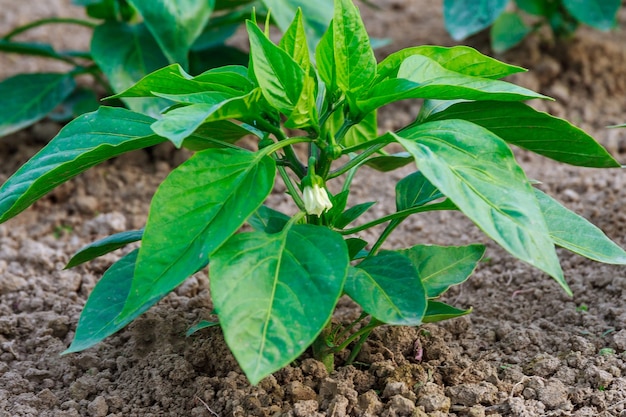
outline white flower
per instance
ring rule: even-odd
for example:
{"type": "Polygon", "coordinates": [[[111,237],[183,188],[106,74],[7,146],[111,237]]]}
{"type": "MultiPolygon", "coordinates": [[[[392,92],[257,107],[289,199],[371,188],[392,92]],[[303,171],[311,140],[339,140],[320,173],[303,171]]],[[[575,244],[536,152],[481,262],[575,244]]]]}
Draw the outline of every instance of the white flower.
{"type": "Polygon", "coordinates": [[[317,184],[313,184],[312,186],[305,186],[303,190],[303,200],[306,212],[311,215],[313,214],[319,217],[324,212],[332,208],[332,204],[329,199],[328,194],[325,188],[321,187],[317,184]]]}

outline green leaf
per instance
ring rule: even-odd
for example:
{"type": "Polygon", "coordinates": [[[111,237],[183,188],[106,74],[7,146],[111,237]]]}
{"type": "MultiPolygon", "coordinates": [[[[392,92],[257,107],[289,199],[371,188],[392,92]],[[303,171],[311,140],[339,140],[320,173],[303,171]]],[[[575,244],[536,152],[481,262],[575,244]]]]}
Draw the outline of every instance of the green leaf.
{"type": "Polygon", "coordinates": [[[408,209],[414,207],[422,206],[438,199],[445,197],[424,175],[422,172],[418,171],[408,175],[396,183],[396,210],[399,211],[408,209]]]}
{"type": "Polygon", "coordinates": [[[448,247],[432,245],[418,245],[398,252],[409,258],[417,271],[426,292],[428,298],[437,298],[445,292],[452,286],[460,284],[470,277],[484,253],[486,248],[482,245],[475,244],[466,246],[452,246],[448,247]]]}
{"type": "Polygon", "coordinates": [[[295,105],[288,119],[285,123],[285,127],[292,129],[303,129],[307,130],[312,129],[317,132],[319,132],[319,123],[316,103],[317,83],[317,79],[314,73],[305,75],[303,83],[303,88],[298,101],[295,105]]]}
{"type": "Polygon", "coordinates": [[[428,300],[427,309],[423,319],[423,323],[432,323],[455,318],[469,314],[472,312],[472,307],[466,310],[458,309],[447,304],[439,301],[428,300]]]}
{"type": "Polygon", "coordinates": [[[337,94],[338,87],[337,84],[337,71],[335,63],[335,57],[334,26],[333,21],[331,23],[328,29],[324,34],[315,50],[315,55],[317,68],[320,78],[324,83],[326,87],[327,93],[331,95],[331,99],[328,101],[334,101],[333,97],[337,94]]]}
{"type": "Polygon", "coordinates": [[[37,200],[57,186],[101,162],[130,151],[155,145],[166,140],[155,135],[149,127],[155,119],[121,108],[101,107],[98,111],[81,116],[70,123],[39,152],[27,162],[0,187],[0,222],[4,222],[24,210],[37,200]]]}
{"type": "Polygon", "coordinates": [[[299,357],[315,339],[329,320],[342,291],[349,260],[346,245],[341,236],[325,227],[309,225],[297,225],[271,235],[259,232],[238,234],[229,239],[211,258],[211,293],[215,309],[219,317],[226,341],[242,369],[253,384],[299,357]]]}
{"type": "Polygon", "coordinates": [[[215,5],[215,0],[129,0],[142,16],[146,25],[151,32],[170,63],[180,63],[185,69],[188,65],[188,53],[192,44],[201,33],[207,23],[215,5]]]}
{"type": "Polygon", "coordinates": [[[380,321],[388,324],[413,326],[421,324],[426,308],[427,300],[425,291],[416,270],[409,259],[397,252],[384,251],[375,256],[366,258],[355,267],[350,267],[345,286],[345,292],[362,307],[364,311],[380,321]]]}
{"type": "Polygon", "coordinates": [[[337,86],[347,94],[356,94],[365,89],[370,85],[376,74],[376,60],[369,38],[357,7],[349,0],[336,0],[335,4],[333,24],[334,60],[336,71],[337,86]]]}
{"type": "Polygon", "coordinates": [[[134,250],[111,266],[105,273],[93,289],[81,314],[73,341],[70,346],[63,354],[78,352],[93,346],[121,329],[147,310],[150,306],[146,306],[121,320],[117,320],[130,291],[138,250],[134,250]]]}
{"type": "Polygon", "coordinates": [[[253,127],[245,124],[239,125],[229,121],[222,120],[204,123],[182,142],[182,146],[193,151],[198,151],[218,147],[228,147],[228,144],[233,144],[243,137],[251,134],[256,135],[259,133],[253,127]]]}
{"type": "Polygon", "coordinates": [[[305,72],[308,72],[311,64],[309,51],[306,37],[305,28],[303,22],[301,9],[298,9],[292,22],[288,27],[279,43],[279,47],[283,49],[305,72]]]}
{"type": "Polygon", "coordinates": [[[521,101],[535,98],[550,99],[548,97],[516,85],[507,82],[466,75],[448,70],[430,58],[420,55],[412,55],[404,60],[398,72],[398,78],[388,79],[377,84],[364,96],[357,102],[360,111],[366,113],[392,102],[413,98],[448,100],[460,99],[473,100],[521,101]]]}
{"type": "Polygon", "coordinates": [[[297,9],[301,9],[305,29],[309,48],[313,50],[326,30],[333,15],[333,0],[318,0],[314,2],[307,0],[263,0],[263,2],[270,11],[272,17],[282,32],[287,32],[289,25],[293,20],[297,9]]]}
{"type": "Polygon", "coordinates": [[[616,26],[616,16],[622,2],[619,0],[562,0],[563,4],[568,11],[579,21],[600,30],[608,31],[616,26]]]}
{"type": "Polygon", "coordinates": [[[290,217],[263,204],[253,215],[248,218],[248,223],[257,231],[269,234],[277,233],[283,230],[284,227],[290,219],[290,217]]]}
{"type": "MultiPolygon", "coordinates": [[[[376,138],[378,135],[377,111],[373,111],[364,116],[360,122],[351,126],[341,141],[341,145],[345,147],[350,147],[366,143],[376,138]]],[[[336,132],[341,127],[345,120],[344,112],[338,110],[333,112],[328,121],[328,130],[331,132],[336,132]]]]}
{"type": "Polygon", "coordinates": [[[522,20],[520,16],[516,13],[504,12],[495,21],[490,30],[491,44],[492,48],[495,53],[502,53],[512,48],[520,43],[532,30],[532,28],[527,26],[522,20]]]}
{"type": "Polygon", "coordinates": [[[372,168],[382,172],[387,172],[392,171],[407,165],[415,160],[410,154],[406,152],[400,152],[395,154],[378,156],[368,159],[366,164],[372,168]]]}
{"type": "Polygon", "coordinates": [[[550,15],[550,9],[558,6],[557,2],[551,4],[545,0],[515,0],[517,7],[527,13],[537,16],[542,16],[546,17],[550,15]]]}
{"type": "Polygon", "coordinates": [[[65,270],[91,260],[125,246],[130,243],[141,240],[143,233],[143,229],[139,229],[117,233],[87,245],[80,249],[70,260],[65,267],[65,270]]]}
{"type": "Polygon", "coordinates": [[[551,197],[537,189],[534,189],[537,198],[546,221],[552,238],[557,245],[588,258],[599,262],[622,265],[626,264],[626,252],[611,240],[597,227],[582,217],[564,207],[551,197]]]}
{"type": "Polygon", "coordinates": [[[211,322],[204,320],[200,321],[200,322],[193,326],[188,329],[185,335],[187,337],[189,337],[198,331],[203,329],[212,327],[219,326],[220,322],[211,322]]]}
{"type": "MultiPolygon", "coordinates": [[[[93,59],[106,76],[114,91],[120,92],[128,88],[148,74],[168,64],[167,60],[160,50],[154,39],[144,25],[130,25],[119,22],[107,22],[95,28],[91,43],[91,52],[93,59]],[[117,45],[113,49],[111,45],[117,45]]],[[[138,112],[157,116],[160,110],[167,103],[160,99],[143,99],[141,100],[123,100],[129,108],[138,112]]]]}
{"type": "MultiPolygon", "coordinates": [[[[177,108],[168,112],[159,120],[155,121],[152,125],[154,132],[169,139],[176,147],[181,147],[185,139],[189,137],[206,122],[212,122],[229,119],[249,120],[253,122],[255,117],[259,114],[260,110],[257,105],[260,99],[261,93],[259,89],[256,89],[248,94],[243,96],[227,99],[223,99],[220,92],[212,98],[216,101],[212,103],[199,103],[177,108]]],[[[206,92],[204,98],[210,102],[209,94],[206,92]]]]}
{"type": "Polygon", "coordinates": [[[363,214],[376,203],[374,202],[367,202],[365,203],[358,204],[350,208],[339,215],[334,221],[334,227],[341,229],[345,227],[363,214]]]}
{"type": "Polygon", "coordinates": [[[293,111],[300,98],[304,85],[305,74],[302,68],[284,51],[269,40],[256,24],[248,20],[246,24],[250,40],[251,58],[254,70],[254,74],[264,95],[268,102],[282,113],[288,115],[293,111]]]}
{"type": "Polygon", "coordinates": [[[151,97],[179,97],[181,102],[185,96],[196,94],[220,92],[228,96],[236,96],[250,92],[253,88],[253,84],[242,71],[240,66],[228,66],[209,70],[195,77],[186,73],[179,64],[172,64],[149,74],[127,89],[111,97],[114,98],[151,97]]]}
{"type": "Polygon", "coordinates": [[[170,173],[157,190],[152,200],[139,254],[132,288],[120,320],[149,304],[154,304],[181,283],[189,276],[207,265],[210,255],[241,227],[246,220],[259,208],[273,188],[276,168],[273,159],[263,154],[229,148],[225,149],[209,149],[197,153],[170,173]]]}
{"type": "Polygon", "coordinates": [[[523,171],[516,162],[513,154],[506,143],[489,131],[477,125],[461,120],[446,120],[425,123],[402,131],[395,137],[407,151],[411,153],[426,178],[444,194],[468,217],[487,234],[511,254],[549,274],[571,295],[570,290],[564,280],[553,242],[534,193],[523,171]]]}
{"type": "Polygon", "coordinates": [[[492,79],[499,79],[512,74],[526,71],[525,69],[517,66],[507,64],[485,55],[470,47],[466,46],[458,46],[448,47],[425,45],[406,48],[391,54],[382,61],[378,66],[377,81],[381,81],[387,78],[395,78],[402,63],[405,59],[413,55],[420,55],[425,56],[433,60],[446,69],[466,75],[492,79]]]}
{"type": "Polygon", "coordinates": [[[507,142],[555,160],[573,165],[600,168],[619,167],[620,165],[601,145],[585,132],[566,121],[536,110],[526,104],[514,102],[476,102],[454,104],[448,108],[428,117],[427,121],[450,119],[463,119],[479,125],[491,131],[507,142]]]}
{"type": "Polygon", "coordinates": [[[66,99],[76,87],[73,77],[69,74],[45,73],[36,74],[19,74],[0,82],[0,137],[19,130],[42,119],[66,99]]]}
{"type": "Polygon", "coordinates": [[[504,10],[509,0],[444,0],[444,21],[445,27],[455,41],[459,41],[486,28],[492,24],[495,20],[504,10]]]}
{"type": "Polygon", "coordinates": [[[348,252],[350,260],[359,259],[360,257],[364,257],[368,254],[363,252],[364,250],[368,243],[368,242],[362,239],[358,238],[349,238],[345,240],[348,248],[348,252]]]}

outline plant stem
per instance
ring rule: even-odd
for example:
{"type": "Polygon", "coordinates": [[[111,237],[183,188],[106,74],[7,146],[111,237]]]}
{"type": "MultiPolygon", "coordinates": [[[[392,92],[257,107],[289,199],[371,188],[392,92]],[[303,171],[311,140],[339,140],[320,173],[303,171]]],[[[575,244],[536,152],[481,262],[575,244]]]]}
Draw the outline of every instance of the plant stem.
{"type": "Polygon", "coordinates": [[[299,210],[304,211],[305,209],[304,203],[298,191],[291,178],[284,167],[279,165],[278,164],[277,168],[280,175],[288,190],[288,194],[292,197],[299,210]]]}
{"type": "Polygon", "coordinates": [[[440,203],[436,203],[423,206],[413,207],[390,214],[356,227],[348,229],[336,230],[339,234],[346,235],[353,234],[392,220],[406,217],[412,214],[429,211],[442,210],[450,210],[454,209],[454,206],[446,200],[440,203]]]}
{"type": "Polygon", "coordinates": [[[257,119],[256,122],[260,128],[274,135],[279,142],[264,149],[272,148],[268,152],[274,152],[279,149],[284,148],[285,156],[290,162],[289,165],[299,178],[303,178],[306,174],[306,169],[295,153],[291,145],[296,143],[307,142],[311,142],[313,139],[300,137],[294,138],[288,138],[282,130],[263,119],[257,119]],[[289,141],[293,139],[299,139],[294,141],[289,141]]]}
{"type": "Polygon", "coordinates": [[[343,174],[353,168],[358,168],[358,166],[362,164],[373,154],[377,152],[385,146],[386,146],[386,143],[379,143],[372,146],[357,156],[353,158],[348,162],[337,170],[333,171],[329,174],[328,178],[334,178],[343,174]]]}
{"type": "Polygon", "coordinates": [[[366,257],[374,256],[387,238],[397,227],[402,221],[406,219],[406,217],[400,217],[402,218],[397,218],[391,221],[384,230],[379,237],[366,257]]]}
{"type": "Polygon", "coordinates": [[[342,151],[343,155],[353,153],[365,148],[378,144],[382,144],[386,145],[392,143],[394,140],[392,136],[388,134],[385,134],[375,139],[355,145],[351,147],[344,148],[342,151]]]}
{"type": "Polygon", "coordinates": [[[8,33],[1,39],[5,40],[9,40],[15,36],[37,27],[48,24],[73,24],[87,27],[93,29],[97,26],[97,24],[86,20],[71,18],[46,18],[31,22],[23,26],[19,27],[8,33]]]}

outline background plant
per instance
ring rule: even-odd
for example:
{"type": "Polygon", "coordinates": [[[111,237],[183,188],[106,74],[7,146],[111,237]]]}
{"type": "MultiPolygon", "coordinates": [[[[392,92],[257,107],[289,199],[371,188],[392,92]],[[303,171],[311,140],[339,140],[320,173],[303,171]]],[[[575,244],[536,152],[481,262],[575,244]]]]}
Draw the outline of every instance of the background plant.
{"type": "Polygon", "coordinates": [[[332,368],[333,353],[352,346],[349,363],[371,331],[382,324],[414,326],[470,313],[440,301],[443,292],[469,278],[486,249],[481,245],[445,247],[420,243],[405,249],[382,250],[387,237],[410,216],[430,211],[459,210],[509,253],[547,273],[571,295],[556,255],[555,244],[599,262],[626,264],[626,253],[593,225],[536,188],[516,162],[509,145],[518,146],[563,163],[600,168],[621,166],[592,137],[565,121],[537,111],[521,102],[548,97],[499,79],[524,69],[499,62],[467,47],[418,46],[401,50],[377,63],[357,8],[348,0],[336,0],[332,22],[311,55],[302,11],[298,11],[277,46],[254,20],[246,22],[251,52],[248,66],[228,65],[191,76],[177,63],[155,71],[115,97],[120,98],[159,98],[169,103],[157,117],[122,108],[105,107],[75,119],[0,187],[0,223],[14,217],[50,190],[88,168],[120,154],[167,141],[197,152],[167,176],[153,197],[145,228],[116,234],[85,247],[70,260],[68,268],[137,241],[142,243],[109,268],[89,296],[68,353],[86,349],[124,327],[196,272],[210,266],[210,286],[216,323],[199,322],[189,332],[219,324],[231,350],[252,384],[291,362],[312,345],[314,355],[332,368]],[[395,212],[367,221],[360,218],[375,202],[352,202],[349,198],[353,180],[365,166],[384,172],[415,162],[418,168],[396,184],[395,212]],[[378,133],[376,109],[407,98],[425,100],[415,122],[395,132],[378,133]],[[364,314],[354,322],[332,327],[329,322],[338,299],[345,294],[361,305],[364,314]],[[279,176],[294,202],[296,215],[290,216],[264,205],[279,176]],[[364,241],[359,233],[378,225],[386,225],[374,241],[364,241]],[[257,149],[248,151],[236,143],[241,137],[256,137],[257,149]],[[404,152],[393,154],[384,151],[389,143],[403,146],[404,152]],[[326,184],[336,181],[338,193],[328,193],[326,184]],[[255,231],[239,233],[246,221],[255,231]]]}
{"type": "MultiPolygon", "coordinates": [[[[71,67],[66,73],[49,73],[19,74],[0,82],[0,137],[28,126],[49,115],[64,122],[86,112],[96,110],[99,104],[97,95],[92,89],[78,86],[75,79],[79,76],[87,73],[109,94],[121,92],[151,72],[173,63],[178,63],[186,70],[195,75],[207,69],[228,64],[246,64],[247,53],[225,43],[249,16],[254,7],[260,17],[271,7],[273,20],[280,29],[286,30],[298,6],[305,10],[309,41],[314,45],[325,30],[332,16],[332,0],[324,0],[313,3],[302,0],[184,0],[73,0],[74,4],[85,7],[87,15],[95,20],[85,20],[69,18],[51,18],[35,21],[15,29],[0,38],[0,52],[39,56],[63,62],[71,67]],[[55,24],[84,26],[93,31],[89,51],[57,51],[51,44],[15,41],[18,35],[37,27],[55,24]]],[[[133,110],[158,116],[164,102],[160,99],[122,100],[124,105],[133,110]]]]}
{"type": "Polygon", "coordinates": [[[621,0],[514,0],[515,10],[510,12],[506,10],[511,0],[444,0],[444,16],[446,29],[455,40],[461,40],[491,26],[490,32],[492,49],[497,53],[506,51],[519,43],[529,34],[544,26],[549,27],[555,37],[560,39],[570,37],[581,23],[605,31],[612,29],[616,24],[616,16],[621,4],[621,0]],[[530,26],[524,21],[535,21],[530,26]]]}

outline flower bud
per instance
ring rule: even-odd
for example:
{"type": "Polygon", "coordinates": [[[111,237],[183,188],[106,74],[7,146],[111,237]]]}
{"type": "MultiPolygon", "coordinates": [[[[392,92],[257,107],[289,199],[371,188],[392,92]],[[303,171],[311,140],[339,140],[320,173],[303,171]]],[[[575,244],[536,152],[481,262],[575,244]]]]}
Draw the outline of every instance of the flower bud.
{"type": "Polygon", "coordinates": [[[312,215],[321,216],[322,213],[333,207],[325,188],[314,182],[312,185],[303,187],[303,200],[307,214],[312,215]]]}

